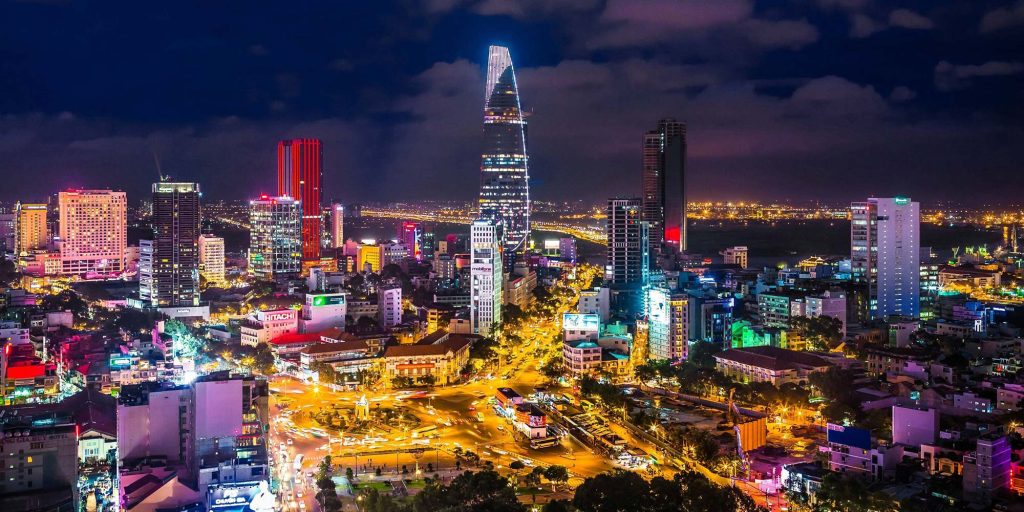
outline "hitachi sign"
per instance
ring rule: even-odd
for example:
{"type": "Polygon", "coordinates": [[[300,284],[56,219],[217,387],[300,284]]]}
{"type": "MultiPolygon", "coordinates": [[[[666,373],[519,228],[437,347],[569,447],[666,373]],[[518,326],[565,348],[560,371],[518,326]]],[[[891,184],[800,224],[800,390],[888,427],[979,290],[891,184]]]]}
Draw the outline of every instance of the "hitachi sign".
{"type": "Polygon", "coordinates": [[[260,321],[265,322],[294,321],[297,320],[297,311],[289,309],[285,309],[283,310],[279,310],[259,312],[257,316],[260,321]]]}

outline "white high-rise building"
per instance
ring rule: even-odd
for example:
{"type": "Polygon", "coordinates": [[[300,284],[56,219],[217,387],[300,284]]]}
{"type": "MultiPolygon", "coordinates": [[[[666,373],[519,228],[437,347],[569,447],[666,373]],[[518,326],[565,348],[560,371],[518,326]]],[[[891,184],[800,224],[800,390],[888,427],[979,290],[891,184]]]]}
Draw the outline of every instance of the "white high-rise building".
{"type": "Polygon", "coordinates": [[[478,219],[471,224],[470,244],[471,254],[471,324],[473,333],[485,336],[491,336],[501,318],[501,307],[503,298],[502,285],[503,281],[502,262],[502,248],[501,225],[490,219],[478,219]]]}
{"type": "Polygon", "coordinates": [[[58,198],[61,274],[76,275],[96,272],[102,274],[121,273],[125,268],[125,251],[127,243],[127,201],[125,192],[117,192],[109,190],[72,190],[59,193],[58,198]]]}
{"type": "Polygon", "coordinates": [[[331,247],[336,249],[343,247],[345,243],[344,232],[344,206],[340,203],[333,203],[330,210],[331,242],[332,246],[331,247]]]}
{"type": "Polygon", "coordinates": [[[378,322],[381,328],[386,329],[400,324],[402,320],[402,290],[400,286],[394,285],[383,285],[378,290],[378,322]]]}
{"type": "Polygon", "coordinates": [[[883,318],[893,315],[916,317],[920,315],[920,241],[919,204],[903,197],[888,198],[870,198],[865,202],[859,202],[851,204],[851,267],[854,279],[867,283],[869,294],[869,314],[871,318],[883,318]]]}
{"type": "Polygon", "coordinates": [[[688,304],[689,296],[685,293],[674,291],[661,287],[653,287],[648,290],[647,303],[647,319],[649,327],[648,340],[649,359],[674,361],[688,358],[689,318],[688,304]]]}
{"type": "Polygon", "coordinates": [[[225,282],[225,266],[224,239],[210,234],[202,234],[199,238],[200,272],[201,276],[205,278],[208,284],[214,286],[222,286],[225,282]]]}

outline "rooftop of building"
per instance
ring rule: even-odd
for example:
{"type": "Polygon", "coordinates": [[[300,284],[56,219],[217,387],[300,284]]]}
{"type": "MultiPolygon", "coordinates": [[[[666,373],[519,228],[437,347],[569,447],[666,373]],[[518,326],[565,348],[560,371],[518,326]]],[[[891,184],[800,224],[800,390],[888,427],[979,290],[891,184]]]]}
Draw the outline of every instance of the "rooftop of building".
{"type": "Polygon", "coordinates": [[[513,389],[508,387],[500,387],[496,390],[504,396],[510,398],[521,397],[521,395],[513,389]]]}
{"type": "Polygon", "coordinates": [[[577,349],[587,349],[600,348],[597,343],[589,339],[579,339],[577,340],[567,341],[566,343],[570,348],[577,349]]]}
{"type": "Polygon", "coordinates": [[[136,406],[148,404],[149,393],[156,392],[167,391],[184,389],[188,386],[179,386],[169,382],[155,382],[151,381],[137,384],[125,385],[121,387],[118,398],[118,404],[128,406],[136,406]]]}
{"type": "Polygon", "coordinates": [[[341,335],[343,331],[338,328],[331,328],[324,331],[313,332],[309,333],[293,333],[283,334],[269,341],[271,345],[279,346],[306,343],[315,343],[321,341],[323,337],[334,339],[338,339],[341,335]]]}
{"type": "Polygon", "coordinates": [[[443,340],[428,344],[420,342],[409,345],[396,345],[390,346],[385,349],[384,357],[440,356],[452,352],[457,352],[471,345],[476,337],[468,335],[444,333],[448,335],[443,340]]]}
{"type": "Polygon", "coordinates": [[[771,346],[760,346],[756,347],[729,349],[713,356],[717,359],[732,361],[737,363],[776,371],[798,369],[802,367],[813,367],[818,368],[832,366],[830,362],[816,355],[806,352],[790,350],[771,346]]]}
{"type": "Polygon", "coordinates": [[[347,340],[334,343],[327,343],[325,342],[313,344],[302,349],[300,353],[308,355],[326,354],[338,352],[353,351],[365,351],[369,349],[368,344],[363,340],[356,339],[354,340],[347,340]]]}
{"type": "Polygon", "coordinates": [[[547,415],[535,405],[531,403],[523,403],[516,406],[517,412],[527,413],[531,416],[544,417],[547,415]]]}
{"type": "Polygon", "coordinates": [[[607,349],[602,351],[602,361],[616,361],[629,360],[629,355],[617,350],[609,350],[607,349]]]}

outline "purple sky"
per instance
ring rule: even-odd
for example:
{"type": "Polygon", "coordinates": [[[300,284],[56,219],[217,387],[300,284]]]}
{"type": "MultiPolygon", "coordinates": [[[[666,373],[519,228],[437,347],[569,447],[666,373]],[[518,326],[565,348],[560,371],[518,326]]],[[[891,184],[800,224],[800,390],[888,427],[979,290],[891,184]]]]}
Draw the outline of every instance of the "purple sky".
{"type": "Polygon", "coordinates": [[[249,1],[244,7],[110,2],[6,2],[0,9],[0,172],[5,178],[0,200],[35,200],[66,186],[126,189],[136,202],[156,177],[155,155],[167,175],[201,182],[208,198],[242,199],[274,188],[275,142],[284,137],[319,137],[325,141],[326,196],[348,202],[426,199],[473,199],[477,191],[485,48],[491,43],[508,44],[517,69],[523,106],[528,111],[533,197],[597,199],[639,192],[640,136],[662,116],[686,120],[689,132],[688,179],[693,199],[849,201],[872,195],[906,194],[925,201],[952,200],[970,204],[1019,201],[1024,183],[1024,57],[1024,2],[836,0],[761,2],[750,0],[554,0],[486,1],[435,0],[427,2],[309,3],[298,6],[249,1]]]}

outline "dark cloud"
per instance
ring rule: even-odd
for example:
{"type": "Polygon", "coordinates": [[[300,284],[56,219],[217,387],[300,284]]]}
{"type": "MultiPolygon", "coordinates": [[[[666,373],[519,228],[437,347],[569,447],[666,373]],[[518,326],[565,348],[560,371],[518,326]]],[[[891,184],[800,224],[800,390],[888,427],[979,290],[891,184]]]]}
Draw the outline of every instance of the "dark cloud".
{"type": "Polygon", "coordinates": [[[966,88],[977,78],[996,77],[1021,74],[1024,70],[1024,65],[1020,62],[991,61],[976,65],[955,65],[947,61],[941,61],[935,67],[935,83],[937,88],[943,91],[966,88]]]}
{"type": "Polygon", "coordinates": [[[986,13],[982,18],[980,22],[979,29],[982,33],[988,33],[995,32],[1013,27],[1017,27],[1024,26],[1024,1],[1020,1],[1011,7],[998,8],[986,13]]]}
{"type": "Polygon", "coordinates": [[[934,28],[934,22],[928,18],[918,13],[908,9],[901,8],[891,12],[889,16],[889,24],[892,26],[915,30],[922,30],[934,28]]]}

